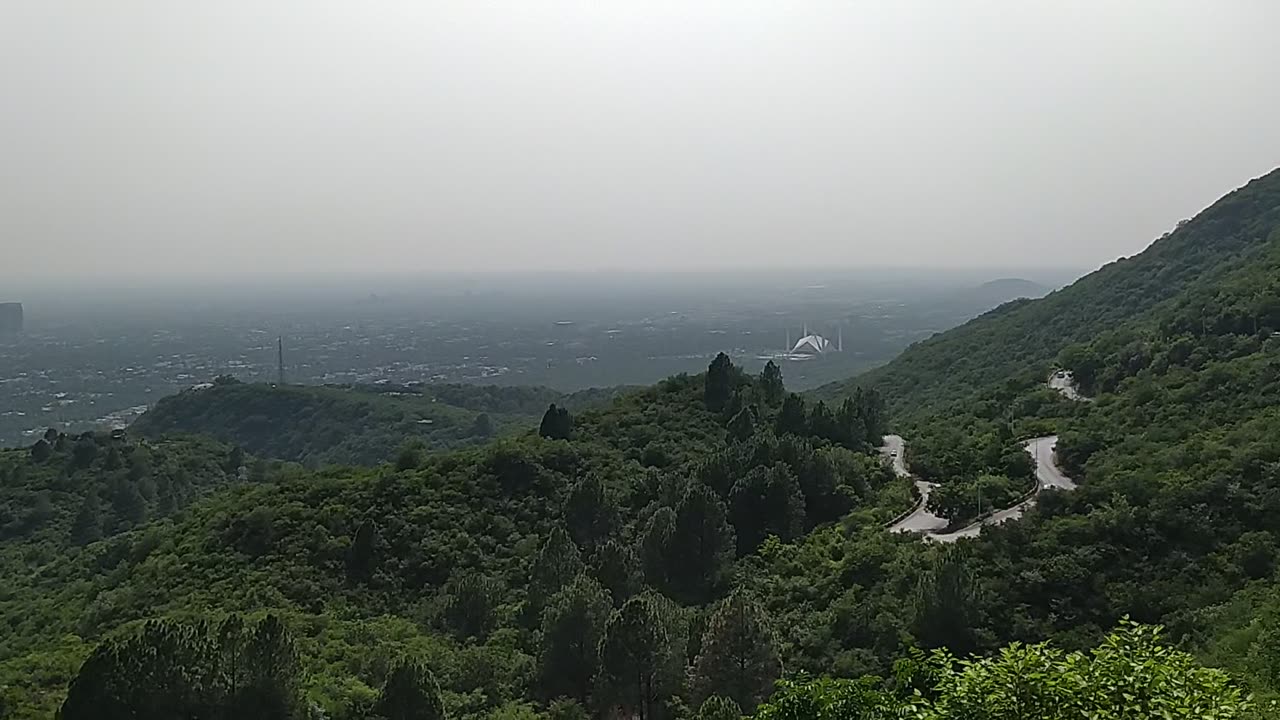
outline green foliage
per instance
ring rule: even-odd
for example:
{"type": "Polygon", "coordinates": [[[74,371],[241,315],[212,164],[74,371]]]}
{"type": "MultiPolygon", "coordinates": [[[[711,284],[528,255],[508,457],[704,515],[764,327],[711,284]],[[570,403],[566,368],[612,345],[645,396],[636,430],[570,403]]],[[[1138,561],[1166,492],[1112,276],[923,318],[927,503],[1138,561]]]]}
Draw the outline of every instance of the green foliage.
{"type": "Polygon", "coordinates": [[[73,681],[58,716],[66,720],[165,719],[176,717],[200,717],[215,709],[234,717],[273,719],[303,717],[298,661],[292,640],[277,617],[268,616],[249,628],[233,615],[216,628],[201,624],[189,625],[155,621],[144,624],[137,633],[101,644],[88,658],[73,681]]]}
{"type": "Polygon", "coordinates": [[[716,413],[722,412],[726,407],[734,393],[739,373],[728,356],[721,351],[712,361],[705,376],[705,383],[704,400],[706,408],[710,411],[716,413]]]}
{"type": "Polygon", "coordinates": [[[711,695],[705,699],[699,707],[696,716],[696,720],[739,720],[742,716],[741,708],[731,699],[718,695],[711,695]]]}
{"type": "Polygon", "coordinates": [[[503,594],[500,585],[489,578],[472,573],[466,572],[450,580],[447,590],[447,598],[445,610],[445,619],[450,628],[463,640],[473,637],[482,639],[492,628],[496,620],[496,612],[503,594]]]}
{"type": "Polygon", "coordinates": [[[567,528],[575,543],[584,548],[591,549],[607,541],[621,527],[620,510],[616,502],[605,489],[603,481],[594,474],[581,479],[570,491],[565,503],[563,514],[567,528]]]}
{"type": "Polygon", "coordinates": [[[705,602],[724,581],[734,550],[734,530],[729,524],[724,504],[710,488],[700,483],[690,482],[676,508],[673,528],[664,551],[669,588],[673,596],[696,602],[705,602]]]}
{"type": "Polygon", "coordinates": [[[752,710],[771,693],[774,683],[782,670],[763,608],[743,590],[732,593],[718,605],[711,615],[701,641],[699,653],[693,665],[693,685],[700,695],[708,700],[720,694],[733,707],[731,712],[723,704],[708,707],[705,700],[699,711],[700,718],[710,712],[735,718],[741,715],[741,709],[752,710]]]}
{"type": "Polygon", "coordinates": [[[548,402],[570,403],[574,407],[593,407],[616,391],[600,391],[564,396],[550,389],[459,385],[399,386],[283,386],[231,382],[197,390],[189,390],[163,399],[132,426],[132,430],[149,438],[199,433],[241,447],[254,455],[316,466],[328,464],[370,465],[393,460],[408,441],[421,450],[459,448],[483,442],[497,434],[531,427],[548,402]]]}
{"type": "Polygon", "coordinates": [[[545,438],[566,440],[571,437],[573,429],[573,420],[567,408],[559,407],[553,402],[546,410],[539,427],[539,434],[545,438]]]}
{"type": "Polygon", "coordinates": [[[875,387],[892,400],[894,410],[939,416],[950,406],[1002,382],[1047,369],[1061,350],[1072,344],[1089,341],[1119,325],[1142,316],[1177,295],[1212,291],[1226,271],[1248,265],[1280,221],[1280,171],[1274,171],[1227,195],[1137,256],[1119,260],[1040,300],[1013,301],[951,331],[913,345],[891,364],[860,377],[853,383],[828,386],[817,391],[827,398],[849,394],[853,385],[875,387]]]}
{"type": "Polygon", "coordinates": [[[391,671],[372,709],[372,716],[380,720],[443,720],[445,716],[438,688],[429,670],[417,662],[402,660],[391,671]]]}
{"type": "Polygon", "coordinates": [[[785,394],[782,372],[778,365],[770,359],[761,371],[758,382],[759,394],[764,403],[770,406],[775,406],[782,402],[785,394]]]}
{"type": "Polygon", "coordinates": [[[809,720],[910,717],[920,720],[948,720],[959,717],[980,720],[1065,720],[1084,717],[1111,720],[1143,720],[1150,718],[1240,719],[1253,717],[1254,703],[1220,671],[1199,667],[1190,655],[1165,646],[1156,627],[1123,626],[1092,651],[1065,653],[1048,645],[1011,645],[992,657],[960,662],[944,650],[900,663],[898,684],[884,687],[871,680],[827,680],[782,683],[777,694],[755,714],[759,720],[809,720]],[[924,693],[911,692],[923,681],[924,693]]]}
{"type": "Polygon", "coordinates": [[[592,578],[582,574],[552,598],[541,617],[541,652],[539,667],[541,692],[548,698],[567,697],[586,704],[590,701],[592,685],[599,672],[601,639],[612,612],[612,603],[608,591],[592,578]]]}
{"type": "Polygon", "coordinates": [[[656,720],[663,716],[661,701],[677,688],[682,667],[682,649],[672,635],[673,628],[668,618],[671,611],[662,598],[651,595],[640,595],[628,601],[609,619],[601,646],[601,656],[603,665],[602,688],[609,705],[643,720],[656,720]]]}
{"type": "Polygon", "coordinates": [[[579,549],[564,529],[557,527],[551,531],[533,563],[529,585],[530,602],[535,610],[540,610],[551,596],[557,593],[584,570],[584,566],[579,549]]]}
{"type": "Polygon", "coordinates": [[[731,516],[737,531],[737,548],[739,554],[751,553],[767,535],[774,535],[785,541],[793,540],[804,531],[805,501],[796,478],[785,464],[777,464],[770,468],[757,467],[735,484],[730,493],[731,516]]]}

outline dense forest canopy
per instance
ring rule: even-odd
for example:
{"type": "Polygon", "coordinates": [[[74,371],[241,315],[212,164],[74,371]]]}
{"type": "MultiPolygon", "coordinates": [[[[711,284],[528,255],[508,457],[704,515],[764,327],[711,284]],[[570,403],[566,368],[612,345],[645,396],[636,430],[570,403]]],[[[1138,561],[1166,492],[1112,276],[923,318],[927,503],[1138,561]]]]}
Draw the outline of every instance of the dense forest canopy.
{"type": "Polygon", "coordinates": [[[333,464],[371,465],[393,459],[407,447],[422,451],[447,449],[481,444],[498,435],[532,427],[550,402],[579,409],[602,405],[626,388],[587,390],[565,395],[549,388],[446,384],[432,385],[282,386],[239,382],[225,375],[207,387],[197,387],[163,399],[133,424],[131,431],[152,438],[184,434],[199,434],[237,445],[259,457],[302,463],[310,467],[333,464]]]}
{"type": "Polygon", "coordinates": [[[350,389],[222,385],[163,403],[137,433],[44,437],[28,449],[0,451],[0,556],[7,581],[0,595],[0,717],[128,717],[525,718],[678,720],[888,718],[1274,718],[1280,673],[1280,181],[1279,170],[1227,196],[1149,248],[1042,300],[1014,303],[916,346],[881,371],[808,397],[787,392],[778,366],[748,375],[721,354],[701,373],[621,393],[601,406],[536,393],[482,396],[460,388],[429,397],[350,389]],[[1080,484],[1073,492],[1043,492],[1026,516],[950,545],[885,530],[918,502],[911,481],[896,476],[877,448],[890,430],[907,438],[907,463],[920,479],[936,483],[930,507],[959,523],[976,513],[966,500],[980,490],[990,504],[1013,502],[1034,480],[1026,439],[1057,434],[1057,463],[1080,484]],[[1045,383],[1056,369],[1070,370],[1088,400],[1071,399],[1045,383]],[[500,436],[483,441],[464,435],[482,412],[500,436]],[[168,434],[203,428],[230,443],[168,434]],[[422,436],[420,419],[440,419],[441,437],[422,436]]]}

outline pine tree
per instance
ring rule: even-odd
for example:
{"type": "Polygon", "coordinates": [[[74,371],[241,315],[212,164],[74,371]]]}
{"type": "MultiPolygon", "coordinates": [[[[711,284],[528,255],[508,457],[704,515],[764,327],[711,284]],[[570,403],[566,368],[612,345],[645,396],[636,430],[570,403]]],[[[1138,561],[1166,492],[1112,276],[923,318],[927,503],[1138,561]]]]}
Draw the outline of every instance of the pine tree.
{"type": "Polygon", "coordinates": [[[558,527],[553,529],[541,548],[532,566],[529,588],[529,598],[532,611],[539,613],[553,595],[558,592],[584,570],[584,566],[579,549],[565,530],[558,527]]]}
{"type": "Polygon", "coordinates": [[[605,541],[616,530],[620,523],[620,512],[616,503],[608,494],[598,476],[590,474],[574,485],[566,499],[563,512],[566,525],[573,539],[583,548],[590,549],[605,541]]]}
{"type": "Polygon", "coordinates": [[[802,436],[807,434],[807,421],[805,403],[802,397],[794,393],[790,393],[785,397],[780,411],[775,422],[775,433],[780,437],[788,434],[802,436]]]}
{"type": "Polygon", "coordinates": [[[977,648],[977,639],[973,631],[978,623],[978,589],[971,570],[967,566],[968,551],[961,545],[948,545],[938,549],[933,557],[931,567],[921,578],[916,588],[913,605],[914,615],[912,629],[917,641],[923,646],[929,648],[945,647],[957,655],[964,656],[977,648]]]}
{"type": "Polygon", "coordinates": [[[701,649],[694,663],[693,673],[695,690],[703,698],[716,694],[724,695],[739,707],[753,713],[758,703],[768,696],[782,669],[773,636],[768,628],[764,609],[744,591],[736,590],[716,607],[702,636],[701,649]]]}
{"type": "Polygon", "coordinates": [[[600,642],[612,611],[612,601],[608,593],[598,582],[586,575],[579,575],[574,581],[552,597],[541,617],[541,654],[539,662],[540,688],[546,698],[568,696],[586,704],[589,699],[592,682],[599,669],[600,642]]]}
{"type": "Polygon", "coordinates": [[[551,439],[561,439],[566,440],[570,438],[572,433],[572,418],[568,410],[551,403],[544,414],[539,429],[540,436],[551,439]]]}
{"type": "Polygon", "coordinates": [[[785,393],[785,389],[781,369],[770,359],[763,368],[759,377],[758,385],[761,396],[766,404],[772,407],[783,401],[785,393]]]}
{"type": "Polygon", "coordinates": [[[348,552],[346,562],[346,573],[348,580],[354,583],[364,583],[371,579],[375,567],[378,538],[377,527],[370,521],[364,521],[357,529],[348,552]]]}
{"type": "Polygon", "coordinates": [[[810,435],[835,442],[841,442],[842,434],[835,418],[830,411],[825,402],[820,399],[810,411],[808,422],[808,431],[810,435]]]}
{"type": "Polygon", "coordinates": [[[736,442],[743,442],[750,438],[754,432],[754,413],[752,407],[745,407],[738,411],[732,418],[728,424],[727,428],[729,438],[736,442]]]}
{"type": "Polygon", "coordinates": [[[97,489],[90,486],[87,490],[83,501],[70,530],[70,539],[74,544],[82,546],[96,541],[102,538],[102,518],[97,489]]]}
{"type": "Polygon", "coordinates": [[[36,441],[30,448],[30,454],[35,463],[44,463],[52,454],[52,449],[49,442],[42,438],[36,441]]]}
{"type": "Polygon", "coordinates": [[[639,560],[632,548],[614,540],[610,540],[598,548],[591,559],[591,569],[595,577],[606,590],[617,604],[624,602],[637,592],[640,584],[639,560]]]}
{"type": "Polygon", "coordinates": [[[881,395],[873,389],[865,389],[860,387],[855,390],[854,400],[866,434],[864,439],[869,447],[877,447],[882,444],[884,434],[888,433],[888,417],[884,401],[881,395]]]}
{"type": "Polygon", "coordinates": [[[298,653],[287,630],[277,616],[267,614],[256,626],[243,651],[246,684],[228,704],[231,716],[248,720],[272,720],[300,717],[302,707],[296,690],[300,685],[301,669],[298,653]]]}
{"type": "Polygon", "coordinates": [[[641,558],[645,579],[654,587],[664,589],[668,587],[672,563],[669,552],[675,534],[676,514],[672,508],[663,505],[649,518],[641,537],[641,558]]]}
{"type": "Polygon", "coordinates": [[[735,540],[733,528],[729,525],[724,504],[711,488],[699,482],[691,482],[675,511],[675,526],[667,549],[668,565],[667,570],[671,589],[683,599],[699,602],[705,601],[722,582],[725,570],[733,558],[735,540]],[[669,562],[671,557],[679,557],[679,562],[669,562]]]}
{"type": "Polygon", "coordinates": [[[730,359],[725,353],[721,352],[713,359],[708,368],[705,378],[704,401],[707,409],[713,412],[721,412],[729,401],[733,391],[735,369],[730,359]]]}
{"type": "Polygon", "coordinates": [[[738,539],[737,550],[739,555],[749,554],[769,535],[775,535],[785,542],[800,536],[804,529],[805,506],[798,482],[787,466],[780,463],[770,468],[757,467],[736,483],[730,494],[731,515],[738,539]]]}
{"type": "Polygon", "coordinates": [[[403,659],[392,669],[373,706],[373,715],[381,720],[444,720],[445,715],[439,689],[431,673],[421,664],[403,659]]]}
{"type": "Polygon", "coordinates": [[[501,598],[501,588],[498,583],[480,574],[471,571],[459,570],[447,585],[447,600],[444,613],[446,621],[460,639],[477,638],[482,640],[494,625],[496,610],[501,598]]]}
{"type": "Polygon", "coordinates": [[[740,720],[742,716],[741,707],[732,699],[719,695],[711,695],[704,700],[698,709],[695,720],[740,720]]]}
{"type": "Polygon", "coordinates": [[[670,695],[678,681],[682,665],[681,654],[672,634],[679,631],[671,625],[669,613],[665,612],[660,597],[648,594],[632,598],[613,614],[606,627],[601,646],[602,677],[604,689],[624,715],[644,720],[654,720],[661,701],[670,695]]]}

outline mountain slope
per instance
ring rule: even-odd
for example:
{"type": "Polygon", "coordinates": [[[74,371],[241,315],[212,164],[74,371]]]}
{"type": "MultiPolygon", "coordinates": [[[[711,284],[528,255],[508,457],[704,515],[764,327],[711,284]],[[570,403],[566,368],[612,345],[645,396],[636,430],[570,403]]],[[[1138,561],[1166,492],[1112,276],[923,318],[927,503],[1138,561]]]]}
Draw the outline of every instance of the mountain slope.
{"type": "Polygon", "coordinates": [[[844,395],[855,385],[874,386],[885,394],[894,410],[916,414],[935,412],[985,387],[1046,372],[1064,346],[1088,340],[1152,309],[1178,294],[1196,286],[1210,287],[1230,269],[1245,263],[1260,250],[1272,229],[1280,224],[1280,170],[1275,170],[1232,192],[1134,257],[1118,260],[1041,299],[1011,302],[956,328],[911,346],[894,360],[849,382],[821,387],[815,394],[824,398],[844,395]]]}
{"type": "MultiPolygon", "coordinates": [[[[703,629],[693,623],[724,596],[739,567],[751,569],[756,546],[793,540],[813,527],[828,526],[851,509],[841,526],[873,531],[911,504],[909,492],[868,447],[873,429],[855,413],[804,409],[775,435],[784,393],[778,380],[767,393],[728,363],[720,365],[724,407],[711,411],[703,376],[680,376],[622,396],[606,408],[576,413],[567,441],[525,432],[478,447],[426,454],[416,466],[338,467],[312,471],[288,465],[259,476],[254,470],[174,517],[80,547],[50,546],[33,565],[12,572],[0,597],[0,624],[12,631],[0,648],[0,700],[51,713],[94,641],[131,631],[149,617],[220,619],[229,612],[283,617],[297,639],[305,667],[307,696],[333,718],[368,718],[364,703],[383,682],[392,659],[409,652],[427,663],[442,686],[451,716],[485,718],[506,703],[546,701],[567,692],[556,668],[542,669],[543,629],[574,596],[558,601],[561,592],[589,590],[599,611],[589,620],[601,623],[645,587],[662,594],[671,634],[696,643],[703,629]]],[[[584,704],[593,684],[569,687],[584,704]]],[[[570,641],[584,622],[566,620],[570,641]]],[[[798,395],[786,407],[802,407],[798,395]]]]}
{"type": "Polygon", "coordinates": [[[398,448],[412,442],[431,451],[478,444],[507,431],[532,428],[550,403],[566,404],[575,410],[608,401],[619,389],[585,391],[567,396],[549,388],[454,385],[402,387],[398,386],[282,386],[242,383],[224,379],[210,387],[190,390],[163,399],[135,422],[130,431],[152,438],[177,434],[201,434],[241,446],[254,455],[317,466],[327,464],[371,465],[395,459],[398,448]]]}

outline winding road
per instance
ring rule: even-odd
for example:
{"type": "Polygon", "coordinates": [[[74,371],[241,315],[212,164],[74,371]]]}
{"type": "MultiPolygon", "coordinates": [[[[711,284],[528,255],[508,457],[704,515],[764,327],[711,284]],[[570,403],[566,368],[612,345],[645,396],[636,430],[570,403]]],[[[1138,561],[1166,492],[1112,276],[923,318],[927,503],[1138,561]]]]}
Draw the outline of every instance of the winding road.
{"type": "MultiPolygon", "coordinates": [[[[1036,438],[1024,442],[1024,446],[1034,459],[1037,485],[1034,495],[1012,507],[1002,510],[968,526],[951,532],[941,532],[949,523],[927,510],[928,495],[935,485],[918,479],[914,480],[922,498],[913,511],[890,526],[888,531],[898,533],[912,532],[921,534],[926,541],[954,542],[962,538],[976,537],[984,526],[996,525],[1021,517],[1028,508],[1034,506],[1040,491],[1049,488],[1061,490],[1073,490],[1077,485],[1057,467],[1054,458],[1054,450],[1058,439],[1056,435],[1036,438]]],[[[879,451],[891,458],[894,472],[901,477],[912,477],[905,463],[905,441],[898,435],[887,435],[879,451]]]]}

